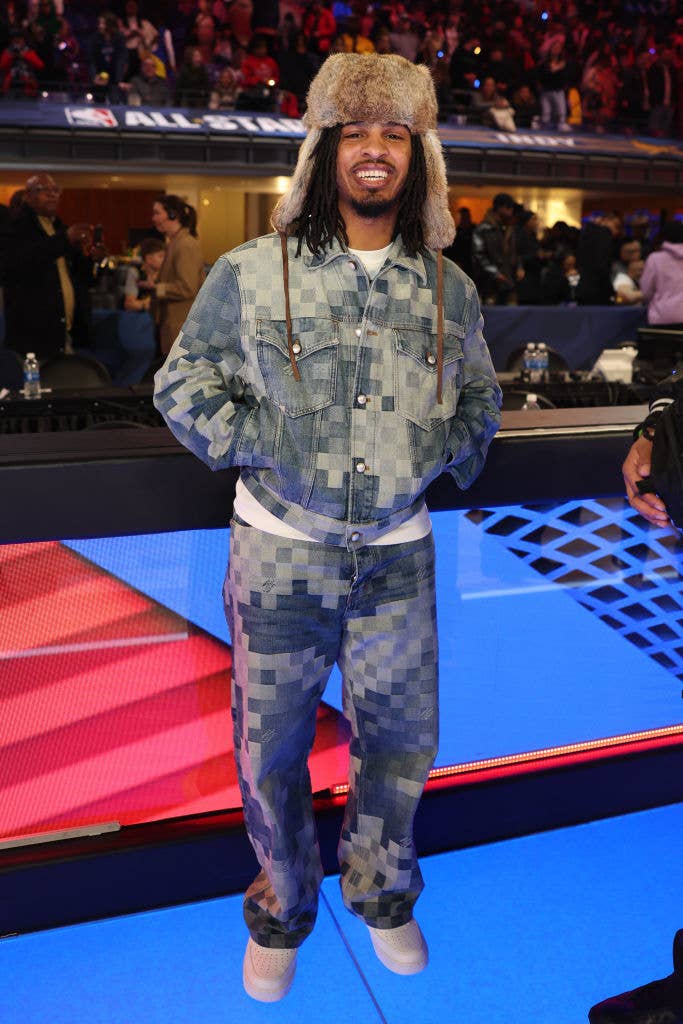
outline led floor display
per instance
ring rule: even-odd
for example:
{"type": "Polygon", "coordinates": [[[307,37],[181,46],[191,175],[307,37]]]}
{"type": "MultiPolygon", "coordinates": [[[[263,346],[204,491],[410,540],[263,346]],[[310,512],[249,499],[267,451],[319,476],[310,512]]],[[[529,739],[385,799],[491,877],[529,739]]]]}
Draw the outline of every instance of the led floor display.
{"type": "Polygon", "coordinates": [[[425,859],[421,862],[427,886],[415,911],[430,942],[430,964],[423,974],[405,979],[390,973],[375,959],[365,927],[342,908],[336,877],[325,880],[317,925],[301,951],[296,979],[289,996],[275,1007],[254,1002],[241,989],[241,965],[246,936],[239,896],[12,938],[0,942],[0,969],[4,980],[3,1017],[4,1024],[119,1024],[142,1021],[146,1024],[249,1024],[277,1020],[279,1024],[314,1024],[346,1021],[361,1024],[442,1024],[446,1022],[525,1024],[586,1024],[588,1007],[601,999],[670,972],[672,934],[683,925],[683,880],[679,869],[683,808],[675,806],[425,859]]]}

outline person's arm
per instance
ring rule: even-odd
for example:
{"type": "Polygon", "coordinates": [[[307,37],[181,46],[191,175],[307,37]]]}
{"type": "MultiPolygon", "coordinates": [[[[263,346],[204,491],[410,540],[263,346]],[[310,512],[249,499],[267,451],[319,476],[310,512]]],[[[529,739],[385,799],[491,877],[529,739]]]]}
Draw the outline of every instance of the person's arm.
{"type": "Polygon", "coordinates": [[[489,445],[500,424],[502,400],[502,394],[482,331],[483,322],[477,294],[474,289],[471,299],[470,329],[463,342],[463,382],[455,417],[452,421],[446,448],[448,461],[446,467],[462,490],[471,485],[483,468],[489,445]]]}
{"type": "Polygon", "coordinates": [[[177,439],[214,470],[235,466],[272,466],[274,461],[268,445],[261,442],[261,435],[275,437],[275,426],[263,429],[269,418],[277,415],[268,402],[256,403],[248,384],[241,377],[245,369],[245,359],[241,338],[241,304],[238,280],[229,258],[223,255],[215,264],[200,291],[163,367],[156,373],[154,403],[177,439]]]}
{"type": "Polygon", "coordinates": [[[172,300],[192,299],[196,294],[199,266],[201,259],[198,248],[190,244],[189,241],[180,245],[171,255],[172,264],[170,268],[172,276],[167,280],[157,282],[155,288],[157,299],[172,300]]]}
{"type": "Polygon", "coordinates": [[[675,370],[658,385],[646,419],[634,430],[634,441],[622,466],[622,471],[628,499],[631,506],[654,526],[665,526],[670,522],[664,503],[655,493],[641,494],[637,487],[637,481],[649,476],[651,468],[651,457],[654,434],[659,416],[668,405],[681,395],[683,383],[675,370]]]}
{"type": "Polygon", "coordinates": [[[649,302],[654,296],[656,288],[656,261],[648,257],[645,262],[640,282],[640,290],[643,296],[644,302],[649,302]]]}

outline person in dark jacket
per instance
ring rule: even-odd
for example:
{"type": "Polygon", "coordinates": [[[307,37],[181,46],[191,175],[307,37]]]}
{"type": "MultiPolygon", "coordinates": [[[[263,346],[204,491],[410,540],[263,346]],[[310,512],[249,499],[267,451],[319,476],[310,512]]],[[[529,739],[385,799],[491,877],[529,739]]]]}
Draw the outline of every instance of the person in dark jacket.
{"type": "Polygon", "coordinates": [[[615,241],[619,237],[621,226],[620,218],[615,213],[609,213],[585,224],[581,232],[577,254],[578,268],[581,276],[577,289],[577,302],[581,305],[606,305],[613,301],[614,293],[612,283],[611,267],[615,257],[615,241]]]}
{"type": "MultiPolygon", "coordinates": [[[[675,933],[673,944],[673,972],[666,976],[604,1000],[592,1007],[589,1012],[589,1024],[681,1024],[683,1020],[683,928],[675,933]]],[[[653,526],[661,530],[671,525],[664,503],[660,497],[653,493],[640,494],[637,483],[650,474],[653,439],[659,417],[670,403],[683,397],[683,381],[676,370],[658,385],[650,405],[649,414],[634,431],[634,440],[622,468],[627,497],[631,506],[653,526]]]]}
{"type": "Polygon", "coordinates": [[[77,223],[67,228],[57,216],[60,190],[49,174],[41,172],[28,179],[21,209],[7,224],[7,259],[4,283],[6,330],[6,345],[18,352],[34,351],[40,359],[87,345],[89,333],[88,288],[92,275],[92,263],[87,254],[92,246],[92,232],[89,224],[77,223]]]}
{"type": "Polygon", "coordinates": [[[516,253],[514,232],[515,202],[511,196],[505,193],[499,193],[494,197],[492,205],[479,225],[473,231],[472,264],[474,276],[482,301],[488,304],[509,304],[515,302],[515,287],[517,282],[524,274],[520,272],[516,253]]]}

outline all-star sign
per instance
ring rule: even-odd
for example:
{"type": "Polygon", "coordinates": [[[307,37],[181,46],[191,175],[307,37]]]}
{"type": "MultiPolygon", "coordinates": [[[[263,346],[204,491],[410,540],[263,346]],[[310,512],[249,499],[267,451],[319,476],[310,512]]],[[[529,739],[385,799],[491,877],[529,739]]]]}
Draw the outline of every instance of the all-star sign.
{"type": "Polygon", "coordinates": [[[181,131],[205,131],[258,134],[297,136],[306,134],[303,123],[297,119],[251,115],[213,113],[209,112],[193,117],[186,112],[169,110],[160,111],[136,108],[98,108],[84,105],[64,107],[64,112],[69,124],[75,127],[102,128],[124,128],[181,131]]]}

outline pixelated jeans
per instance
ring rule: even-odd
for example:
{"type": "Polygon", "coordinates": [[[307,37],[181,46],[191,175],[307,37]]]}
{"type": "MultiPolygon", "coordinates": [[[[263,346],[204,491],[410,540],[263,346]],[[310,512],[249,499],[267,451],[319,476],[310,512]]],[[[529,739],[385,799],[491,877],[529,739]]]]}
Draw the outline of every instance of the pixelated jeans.
{"type": "Polygon", "coordinates": [[[234,745],[247,830],[262,870],[245,895],[244,916],[254,940],[265,947],[299,946],[314,927],[322,871],[314,821],[307,758],[314,740],[317,707],[335,661],[342,672],[344,712],[351,725],[349,792],[339,847],[342,897],[347,908],[370,925],[384,929],[408,922],[423,885],[413,842],[413,817],[436,753],[438,737],[438,685],[433,536],[402,544],[364,547],[356,550],[277,537],[233,520],[224,599],[233,643],[233,698],[234,745]]]}

